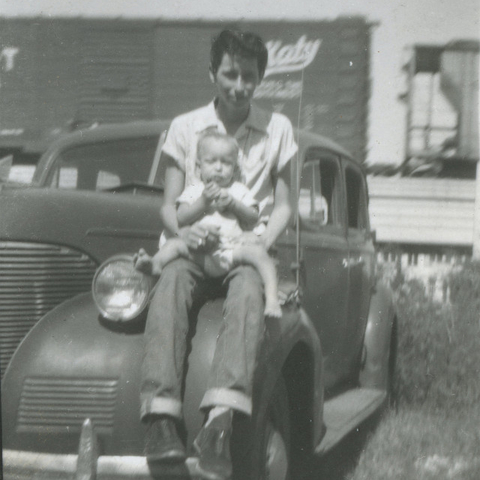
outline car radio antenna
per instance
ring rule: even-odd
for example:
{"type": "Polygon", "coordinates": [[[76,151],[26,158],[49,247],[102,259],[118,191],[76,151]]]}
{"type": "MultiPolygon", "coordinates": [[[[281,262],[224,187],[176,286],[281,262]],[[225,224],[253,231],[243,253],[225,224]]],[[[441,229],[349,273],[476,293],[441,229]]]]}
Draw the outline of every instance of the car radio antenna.
{"type": "Polygon", "coordinates": [[[296,219],[295,225],[296,227],[296,263],[295,267],[296,273],[296,285],[297,297],[300,287],[301,254],[300,247],[300,225],[299,202],[301,175],[300,170],[300,124],[304,84],[304,77],[305,65],[303,65],[301,72],[301,86],[297,122],[297,144],[298,146],[296,158],[296,196],[297,198],[295,203],[296,207],[295,215],[296,219]]]}

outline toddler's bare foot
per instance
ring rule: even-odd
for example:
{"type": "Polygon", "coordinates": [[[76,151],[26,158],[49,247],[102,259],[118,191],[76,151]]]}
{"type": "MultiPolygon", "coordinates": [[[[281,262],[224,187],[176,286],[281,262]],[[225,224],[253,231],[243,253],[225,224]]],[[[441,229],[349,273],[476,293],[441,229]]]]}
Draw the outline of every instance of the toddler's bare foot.
{"type": "Polygon", "coordinates": [[[267,298],[264,314],[265,312],[265,316],[273,318],[281,318],[282,316],[282,310],[280,305],[278,299],[272,300],[268,300],[267,298]]]}
{"type": "Polygon", "coordinates": [[[140,249],[140,251],[134,257],[134,265],[135,269],[145,274],[150,275],[155,274],[153,266],[153,258],[147,254],[144,249],[140,249]]]}

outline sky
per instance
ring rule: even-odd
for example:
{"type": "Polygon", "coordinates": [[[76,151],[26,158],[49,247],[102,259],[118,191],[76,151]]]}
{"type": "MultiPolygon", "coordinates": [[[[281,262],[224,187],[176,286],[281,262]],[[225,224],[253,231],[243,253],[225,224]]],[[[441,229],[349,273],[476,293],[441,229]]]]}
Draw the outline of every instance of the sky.
{"type": "Polygon", "coordinates": [[[417,43],[444,44],[453,39],[480,39],[480,0],[273,0],[73,0],[0,0],[0,16],[65,16],[188,19],[238,20],[243,19],[333,19],[339,16],[360,15],[380,24],[373,30],[371,59],[372,95],[370,101],[368,163],[383,162],[399,163],[403,160],[405,136],[405,108],[396,97],[405,90],[404,79],[401,74],[401,68],[406,58],[405,47],[417,43]]]}

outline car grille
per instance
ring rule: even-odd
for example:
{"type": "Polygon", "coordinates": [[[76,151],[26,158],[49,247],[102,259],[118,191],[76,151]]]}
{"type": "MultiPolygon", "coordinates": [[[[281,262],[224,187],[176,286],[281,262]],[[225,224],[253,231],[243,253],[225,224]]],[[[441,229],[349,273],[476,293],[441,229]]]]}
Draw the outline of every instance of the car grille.
{"type": "Polygon", "coordinates": [[[17,431],[22,432],[79,432],[85,419],[90,418],[97,432],[109,434],[113,431],[114,414],[118,387],[118,378],[101,378],[93,379],[62,377],[27,377],[24,382],[17,417],[17,431]]]}
{"type": "Polygon", "coordinates": [[[78,251],[65,247],[53,245],[18,242],[0,242],[0,363],[2,376],[10,359],[21,340],[38,320],[55,306],[79,293],[89,291],[97,265],[86,255],[78,251]]]}

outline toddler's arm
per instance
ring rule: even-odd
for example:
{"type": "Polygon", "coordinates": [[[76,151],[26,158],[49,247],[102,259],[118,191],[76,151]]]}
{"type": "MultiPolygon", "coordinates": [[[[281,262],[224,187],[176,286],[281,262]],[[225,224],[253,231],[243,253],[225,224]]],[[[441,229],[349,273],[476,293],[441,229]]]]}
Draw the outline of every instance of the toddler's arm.
{"type": "Polygon", "coordinates": [[[179,226],[191,225],[201,218],[206,212],[212,201],[220,195],[220,188],[215,183],[211,182],[206,184],[202,193],[198,199],[191,204],[184,202],[180,203],[177,209],[177,219],[179,226]]]}
{"type": "Polygon", "coordinates": [[[236,199],[226,191],[223,190],[216,201],[217,208],[221,211],[229,211],[236,216],[240,223],[248,229],[253,227],[257,222],[259,215],[257,206],[253,206],[247,205],[236,199]]]}

